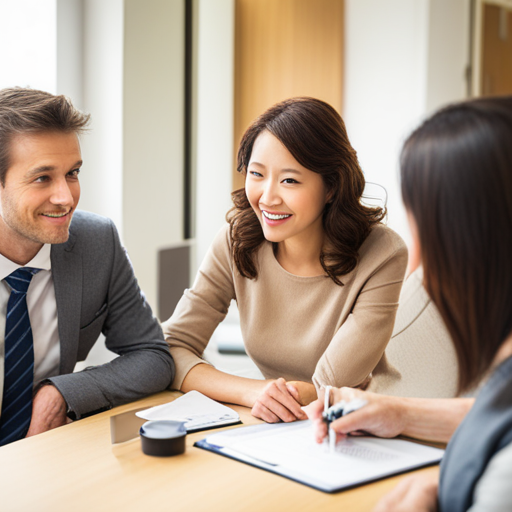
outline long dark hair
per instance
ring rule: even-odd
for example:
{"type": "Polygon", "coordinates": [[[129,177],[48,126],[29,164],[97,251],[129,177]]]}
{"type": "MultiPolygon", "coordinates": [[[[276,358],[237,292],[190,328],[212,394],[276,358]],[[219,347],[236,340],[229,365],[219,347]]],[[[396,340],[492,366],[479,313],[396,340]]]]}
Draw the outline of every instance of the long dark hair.
{"type": "MultiPolygon", "coordinates": [[[[256,119],[243,136],[238,153],[237,170],[245,176],[255,140],[262,131],[267,130],[279,140],[302,166],[321,175],[331,198],[323,213],[323,228],[329,244],[329,250],[322,249],[320,262],[327,275],[338,285],[343,285],[339,278],[353,270],[357,264],[358,250],[371,231],[371,227],[382,220],[385,215],[385,209],[363,206],[360,201],[365,185],[365,180],[354,150],[350,144],[343,121],[335,109],[321,100],[305,97],[289,99],[276,104],[256,119]]],[[[231,193],[234,205],[227,215],[230,229],[234,260],[241,275],[248,278],[256,279],[258,272],[253,257],[256,250],[265,239],[260,223],[248,200],[244,188],[231,193]]]]}
{"type": "Polygon", "coordinates": [[[453,340],[459,364],[459,391],[464,391],[477,382],[488,370],[500,347],[512,329],[512,97],[471,100],[445,108],[423,123],[406,141],[401,158],[402,195],[406,208],[413,216],[418,229],[426,288],[440,312],[453,340]]]}

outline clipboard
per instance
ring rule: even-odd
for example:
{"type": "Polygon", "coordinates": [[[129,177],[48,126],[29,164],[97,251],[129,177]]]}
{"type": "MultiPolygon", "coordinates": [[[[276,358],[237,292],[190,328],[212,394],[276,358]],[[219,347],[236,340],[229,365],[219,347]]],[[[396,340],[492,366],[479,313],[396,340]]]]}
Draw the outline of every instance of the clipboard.
{"type": "Polygon", "coordinates": [[[228,430],[210,435],[194,444],[195,446],[270,472],[327,493],[337,492],[424,467],[438,464],[442,458],[444,450],[401,439],[384,439],[368,436],[349,437],[339,442],[334,453],[329,453],[328,443],[318,444],[314,441],[311,421],[307,420],[301,422],[257,425],[228,430]]]}

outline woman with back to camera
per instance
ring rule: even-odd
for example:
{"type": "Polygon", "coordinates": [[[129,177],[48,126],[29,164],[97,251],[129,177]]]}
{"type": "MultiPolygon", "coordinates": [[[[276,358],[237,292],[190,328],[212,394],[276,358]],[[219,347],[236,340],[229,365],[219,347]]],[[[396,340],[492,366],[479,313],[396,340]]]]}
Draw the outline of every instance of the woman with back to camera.
{"type": "Polygon", "coordinates": [[[324,384],[359,386],[367,380],[372,372],[387,371],[383,354],[391,334],[407,260],[407,250],[400,237],[381,223],[385,212],[380,208],[371,208],[361,204],[365,180],[339,114],[325,102],[310,98],[293,98],[275,105],[254,121],[243,137],[238,154],[238,171],[245,175],[245,188],[233,192],[234,207],[227,214],[228,225],[219,232],[201,266],[192,289],[186,290],[173,315],[162,325],[178,370],[173,386],[184,391],[197,390],[214,399],[251,407],[254,415],[269,422],[290,421],[306,417],[300,406],[317,397],[316,388],[324,384]],[[267,380],[249,379],[226,374],[204,363],[202,354],[214,330],[225,316],[232,298],[237,301],[245,348],[267,380]]]}
{"type": "MultiPolygon", "coordinates": [[[[452,512],[507,511],[512,509],[512,169],[512,97],[478,99],[450,106],[436,113],[414,132],[405,143],[401,161],[402,190],[404,203],[408,212],[415,246],[421,255],[426,288],[439,310],[453,341],[459,364],[459,391],[463,392],[483,382],[475,400],[468,398],[437,400],[387,397],[344,388],[335,392],[336,399],[363,398],[369,403],[361,409],[331,424],[341,436],[351,432],[364,431],[385,437],[392,437],[400,434],[432,440],[450,440],[442,462],[439,480],[421,476],[406,479],[376,507],[378,511],[431,511],[452,512]]],[[[319,400],[310,406],[319,441],[327,433],[320,420],[322,405],[319,400]]]]}

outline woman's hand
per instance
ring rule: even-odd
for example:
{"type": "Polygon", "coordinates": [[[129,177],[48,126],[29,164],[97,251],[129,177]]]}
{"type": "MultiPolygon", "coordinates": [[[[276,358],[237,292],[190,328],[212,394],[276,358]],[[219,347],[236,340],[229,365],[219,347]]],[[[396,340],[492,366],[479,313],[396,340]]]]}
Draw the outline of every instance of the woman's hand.
{"type": "Polygon", "coordinates": [[[300,397],[296,381],[293,385],[287,383],[282,377],[278,379],[268,382],[256,399],[251,411],[252,415],[269,423],[275,423],[280,421],[289,422],[307,419],[307,416],[301,408],[300,397]]]}
{"type": "MultiPolygon", "coordinates": [[[[394,397],[386,396],[351,388],[331,388],[332,397],[330,401],[331,405],[342,400],[347,401],[355,399],[361,399],[367,401],[367,405],[331,423],[331,428],[337,433],[337,440],[349,434],[356,435],[363,433],[369,433],[381,437],[395,437],[403,432],[404,426],[404,415],[400,401],[394,397]]],[[[316,439],[320,444],[327,435],[327,425],[322,419],[322,414],[324,407],[323,391],[321,391],[319,399],[304,409],[309,417],[313,420],[316,439]]]]}
{"type": "Polygon", "coordinates": [[[309,404],[318,398],[317,392],[315,387],[313,384],[301,381],[288,381],[287,386],[288,389],[292,395],[301,406],[305,406],[309,404]]]}
{"type": "Polygon", "coordinates": [[[438,476],[429,474],[425,475],[421,474],[408,477],[403,480],[389,493],[380,501],[374,509],[374,512],[407,512],[411,511],[420,512],[436,512],[438,509],[437,503],[438,483],[438,476]]]}

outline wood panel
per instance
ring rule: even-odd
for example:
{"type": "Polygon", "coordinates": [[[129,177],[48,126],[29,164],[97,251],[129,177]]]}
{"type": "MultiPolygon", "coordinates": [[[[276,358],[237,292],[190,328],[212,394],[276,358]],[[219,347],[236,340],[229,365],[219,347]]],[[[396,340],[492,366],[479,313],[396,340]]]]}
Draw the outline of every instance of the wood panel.
{"type": "Polygon", "coordinates": [[[512,94],[512,12],[504,7],[500,7],[495,5],[485,4],[483,12],[483,31],[481,89],[482,95],[489,96],[512,94]]]}
{"type": "MultiPolygon", "coordinates": [[[[340,112],[342,107],[344,0],[236,0],[235,7],[235,100],[234,141],[236,150],[244,132],[253,120],[270,106],[283,99],[295,96],[312,96],[325,100],[340,112]]],[[[233,184],[235,189],[243,186],[243,178],[234,169],[233,184]]]]}

